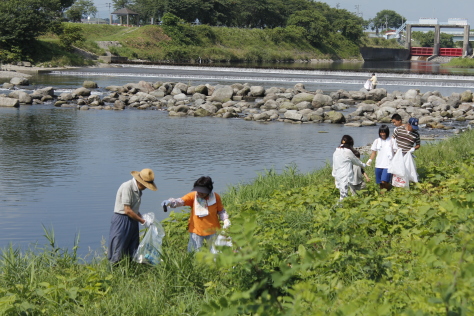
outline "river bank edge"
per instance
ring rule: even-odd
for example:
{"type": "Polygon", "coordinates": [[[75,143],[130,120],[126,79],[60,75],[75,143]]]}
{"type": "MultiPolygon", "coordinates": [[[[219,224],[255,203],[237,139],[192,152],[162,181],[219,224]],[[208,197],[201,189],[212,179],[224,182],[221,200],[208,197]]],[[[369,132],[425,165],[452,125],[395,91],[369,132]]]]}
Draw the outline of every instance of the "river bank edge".
{"type": "MultiPolygon", "coordinates": [[[[2,307],[11,315],[19,313],[26,304],[30,311],[40,310],[48,314],[63,314],[65,310],[76,315],[100,314],[107,310],[126,311],[131,314],[151,314],[182,315],[184,310],[188,313],[196,314],[206,308],[210,301],[227,299],[227,307],[254,303],[258,298],[253,295],[247,300],[233,301],[230,296],[245,291],[259,292],[260,288],[250,289],[269,282],[261,282],[264,277],[275,279],[279,276],[273,267],[280,265],[285,273],[295,277],[285,279],[274,287],[288,289],[272,295],[284,295],[293,303],[283,306],[291,314],[295,314],[295,305],[304,307],[305,315],[318,315],[325,311],[341,310],[340,305],[354,308],[354,303],[364,313],[381,306],[398,314],[410,308],[442,314],[443,303],[413,304],[414,299],[423,303],[441,292],[435,285],[451,285],[452,266],[458,266],[463,245],[470,244],[472,220],[461,211],[469,212],[465,191],[473,178],[461,173],[459,154],[472,146],[472,134],[460,140],[455,148],[448,142],[420,149],[419,165],[432,163],[434,154],[441,155],[437,172],[443,171],[441,177],[450,181],[448,186],[433,176],[422,187],[414,186],[411,190],[396,189],[381,196],[372,182],[358,200],[350,197],[337,207],[332,206],[338,198],[328,167],[307,175],[295,174],[290,170],[285,175],[266,174],[247,185],[235,188],[236,195],[223,196],[223,200],[232,217],[231,235],[238,248],[222,250],[223,254],[210,256],[204,252],[193,255],[186,254],[186,213],[172,213],[172,219],[162,222],[167,234],[163,243],[162,262],[156,266],[128,263],[110,267],[103,254],[90,262],[75,256],[74,250],[60,249],[53,242],[48,246],[25,252],[6,249],[2,251],[0,270],[3,274],[0,284],[5,294],[2,307]],[[374,268],[377,273],[394,274],[399,278],[392,282],[372,279],[374,268]],[[319,294],[323,284],[327,289],[336,277],[341,280],[333,291],[319,294]],[[368,264],[380,256],[386,264],[373,267],[368,264]],[[71,290],[75,299],[64,299],[58,305],[52,295],[68,298],[71,290]],[[372,293],[381,289],[386,300],[382,303],[372,293]],[[453,208],[447,201],[457,201],[459,210],[453,208]],[[411,295],[398,295],[409,286],[411,295]],[[301,295],[315,295],[302,303],[301,295]],[[130,291],[134,292],[140,301],[130,299],[130,291]],[[288,290],[299,287],[305,289],[288,294],[288,290]],[[433,258],[444,265],[432,265],[433,258]],[[469,182],[463,186],[458,178],[469,182]],[[266,273],[262,276],[258,274],[263,268],[266,273]],[[358,269],[366,265],[373,269],[358,269]]],[[[455,279],[460,283],[453,291],[465,293],[468,300],[473,297],[469,274],[462,273],[455,279]]],[[[279,306],[267,299],[266,308],[277,313],[279,306]]],[[[472,265],[472,258],[466,257],[466,269],[472,265]]]]}

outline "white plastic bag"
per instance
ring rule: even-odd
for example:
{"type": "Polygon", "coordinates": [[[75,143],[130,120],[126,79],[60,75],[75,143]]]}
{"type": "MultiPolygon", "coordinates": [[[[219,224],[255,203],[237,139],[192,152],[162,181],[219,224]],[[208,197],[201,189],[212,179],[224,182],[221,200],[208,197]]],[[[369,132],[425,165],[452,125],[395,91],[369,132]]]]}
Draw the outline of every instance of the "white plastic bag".
{"type": "Polygon", "coordinates": [[[366,90],[371,90],[371,84],[372,84],[370,79],[369,79],[365,82],[364,87],[366,90]]]}
{"type": "Polygon", "coordinates": [[[388,169],[387,172],[392,174],[395,175],[395,174],[399,176],[404,177],[406,176],[406,169],[403,154],[401,149],[398,149],[391,161],[388,169]]]}
{"type": "Polygon", "coordinates": [[[407,181],[416,182],[418,182],[418,176],[416,171],[416,167],[414,162],[413,157],[411,153],[407,153],[404,157],[404,162],[406,170],[406,175],[407,181]]]}
{"type": "Polygon", "coordinates": [[[230,237],[227,237],[221,234],[219,234],[216,238],[211,248],[211,253],[216,254],[220,252],[215,248],[218,247],[232,247],[232,241],[230,237]]]}
{"type": "Polygon", "coordinates": [[[392,185],[395,187],[409,187],[409,182],[406,177],[404,177],[394,174],[392,177],[392,185]]]}
{"type": "Polygon", "coordinates": [[[165,232],[160,222],[154,220],[154,213],[148,213],[142,216],[145,219],[150,219],[153,223],[148,229],[140,243],[138,248],[133,258],[135,262],[141,263],[145,263],[155,265],[160,262],[160,257],[161,251],[162,241],[165,235],[165,232]]]}

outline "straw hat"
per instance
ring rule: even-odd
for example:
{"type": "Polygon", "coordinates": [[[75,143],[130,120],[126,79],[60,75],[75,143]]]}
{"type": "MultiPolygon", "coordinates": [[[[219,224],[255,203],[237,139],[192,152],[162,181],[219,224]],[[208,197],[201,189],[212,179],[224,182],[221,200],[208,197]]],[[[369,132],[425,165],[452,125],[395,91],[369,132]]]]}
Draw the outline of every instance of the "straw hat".
{"type": "Polygon", "coordinates": [[[151,169],[145,168],[140,171],[140,172],[136,171],[132,171],[131,174],[135,179],[147,188],[154,191],[157,191],[157,188],[154,182],[154,173],[151,169]]]}

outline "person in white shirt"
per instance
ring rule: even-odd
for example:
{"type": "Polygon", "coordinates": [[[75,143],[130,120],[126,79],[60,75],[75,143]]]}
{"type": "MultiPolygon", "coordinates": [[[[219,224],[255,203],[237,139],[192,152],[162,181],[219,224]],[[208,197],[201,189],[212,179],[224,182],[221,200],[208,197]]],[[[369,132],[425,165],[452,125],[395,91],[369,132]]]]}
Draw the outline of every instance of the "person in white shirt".
{"type": "Polygon", "coordinates": [[[354,181],[353,165],[357,165],[364,168],[366,164],[362,162],[355,156],[353,147],[354,143],[353,138],[348,135],[343,135],[340,146],[336,149],[333,155],[333,164],[332,175],[335,179],[335,186],[339,189],[340,193],[340,200],[342,201],[348,194],[348,189],[354,181]]]}
{"type": "Polygon", "coordinates": [[[391,161],[397,149],[397,143],[390,136],[389,138],[390,133],[388,125],[381,125],[379,129],[379,136],[373,143],[371,148],[372,152],[370,157],[368,161],[367,160],[367,165],[370,166],[373,160],[377,157],[375,164],[375,169],[376,183],[380,184],[380,189],[386,189],[387,191],[391,189],[391,184],[392,174],[388,173],[388,169],[391,161]]]}
{"type": "Polygon", "coordinates": [[[371,79],[370,77],[371,85],[370,90],[375,89],[376,89],[378,83],[377,78],[375,74],[376,73],[373,73],[371,79]]]}

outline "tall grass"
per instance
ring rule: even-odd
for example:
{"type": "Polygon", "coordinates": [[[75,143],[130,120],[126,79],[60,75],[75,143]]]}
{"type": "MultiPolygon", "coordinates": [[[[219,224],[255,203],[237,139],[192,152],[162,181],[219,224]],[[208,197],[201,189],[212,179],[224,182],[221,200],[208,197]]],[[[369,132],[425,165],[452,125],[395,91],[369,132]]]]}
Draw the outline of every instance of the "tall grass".
{"type": "Polygon", "coordinates": [[[110,265],[103,254],[91,254],[87,261],[77,256],[78,235],[71,250],[58,248],[53,230],[45,227],[46,246],[34,245],[25,251],[9,246],[0,252],[0,315],[297,315],[356,315],[469,315],[473,310],[474,266],[472,225],[473,197],[472,167],[474,135],[471,131],[440,142],[424,145],[417,152],[418,168],[425,168],[424,182],[413,186],[410,190],[396,189],[381,195],[374,183],[357,197],[348,197],[338,209],[332,207],[338,199],[338,193],[334,186],[329,165],[314,172],[302,174],[292,165],[280,173],[268,169],[250,182],[230,187],[223,196],[224,204],[231,214],[233,224],[230,230],[236,249],[226,249],[217,257],[204,251],[195,255],[186,253],[188,212],[172,212],[163,223],[166,235],[160,264],[156,266],[140,265],[125,259],[115,266],[110,265]]]}

